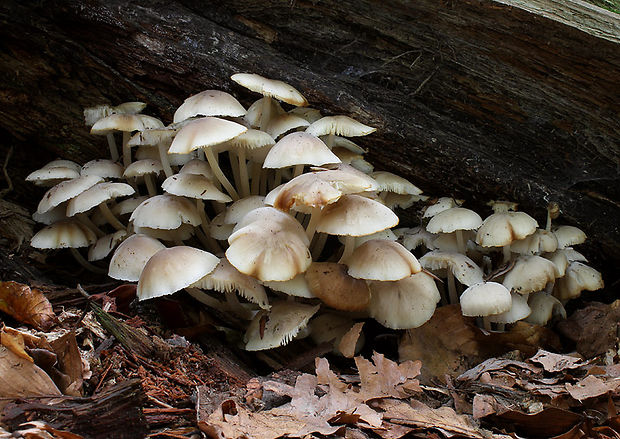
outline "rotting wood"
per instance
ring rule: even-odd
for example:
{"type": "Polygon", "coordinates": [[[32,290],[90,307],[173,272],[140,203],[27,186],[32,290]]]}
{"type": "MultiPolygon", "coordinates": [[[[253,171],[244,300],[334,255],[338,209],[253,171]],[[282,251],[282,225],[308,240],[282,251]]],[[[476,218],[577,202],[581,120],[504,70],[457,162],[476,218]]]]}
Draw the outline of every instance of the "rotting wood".
{"type": "Polygon", "coordinates": [[[563,207],[561,221],[580,225],[590,237],[592,263],[606,272],[610,286],[619,276],[614,268],[620,260],[618,155],[620,85],[616,79],[620,70],[620,52],[617,40],[619,16],[575,0],[560,3],[555,0],[517,1],[397,1],[378,3],[367,1],[227,1],[208,5],[190,0],[163,3],[112,1],[76,1],[23,4],[11,0],[0,7],[0,75],[2,82],[0,125],[22,149],[16,148],[12,161],[34,156],[35,147],[81,161],[103,155],[105,144],[89,136],[82,122],[82,109],[90,104],[140,99],[149,103],[148,111],[167,120],[186,96],[209,87],[233,91],[247,106],[257,97],[231,84],[230,73],[252,71],[291,82],[308,97],[312,105],[329,113],[346,113],[380,129],[377,134],[360,142],[369,148],[369,160],[382,168],[400,173],[433,195],[453,195],[467,199],[472,207],[481,206],[490,198],[513,199],[543,222],[546,202],[553,199],[563,207]],[[562,10],[571,10],[570,22],[562,10]]]}

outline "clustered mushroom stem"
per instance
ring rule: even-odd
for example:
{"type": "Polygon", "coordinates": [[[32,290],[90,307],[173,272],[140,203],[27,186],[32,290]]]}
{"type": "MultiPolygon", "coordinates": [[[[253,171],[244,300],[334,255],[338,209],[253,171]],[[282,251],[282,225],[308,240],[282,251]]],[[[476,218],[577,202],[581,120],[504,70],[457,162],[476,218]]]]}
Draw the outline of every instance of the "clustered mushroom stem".
{"type": "Polygon", "coordinates": [[[126,169],[131,163],[131,149],[129,145],[128,146],[128,142],[130,138],[130,132],[123,131],[122,147],[123,155],[123,164],[126,169]]]}
{"type": "Polygon", "coordinates": [[[98,205],[101,212],[106,219],[112,226],[118,230],[126,231],[127,227],[121,223],[111,211],[105,202],[98,205]]]}
{"type": "Polygon", "coordinates": [[[344,261],[352,254],[355,247],[355,237],[353,236],[346,235],[345,238],[344,250],[340,259],[338,262],[341,263],[345,263],[342,261],[344,261]]]}
{"type": "Polygon", "coordinates": [[[306,228],[306,233],[308,238],[310,242],[312,242],[316,229],[320,215],[320,208],[314,208],[311,213],[310,218],[310,220],[306,228]]]}
{"type": "MultiPolygon", "coordinates": [[[[204,204],[201,199],[196,199],[196,204],[201,220],[201,228],[204,235],[205,242],[202,243],[213,252],[218,253],[222,251],[222,250],[218,242],[210,235],[209,224],[209,220],[206,214],[204,204]]],[[[201,237],[199,234],[199,240],[201,237]]]]}
{"type": "Polygon", "coordinates": [[[233,175],[234,187],[241,188],[240,175],[239,164],[239,160],[236,151],[230,150],[228,152],[231,169],[233,175]]]}
{"type": "Polygon", "coordinates": [[[105,236],[105,233],[96,225],[90,219],[85,213],[78,213],[77,215],[76,213],[76,218],[90,229],[96,234],[98,238],[105,236]]]}
{"type": "Polygon", "coordinates": [[[326,145],[331,149],[333,148],[334,142],[334,138],[335,136],[333,132],[330,132],[326,140],[326,145]]]}
{"type": "Polygon", "coordinates": [[[259,190],[259,194],[264,195],[268,194],[267,193],[268,183],[268,178],[269,174],[268,170],[264,169],[261,169],[260,186],[259,190]]]}
{"type": "Polygon", "coordinates": [[[311,253],[314,260],[317,260],[321,254],[324,248],[325,244],[327,240],[328,234],[324,233],[315,233],[314,238],[314,242],[311,249],[311,253]]]}
{"type": "Polygon", "coordinates": [[[225,175],[223,173],[213,152],[210,148],[203,148],[204,153],[211,168],[214,174],[217,179],[223,186],[234,201],[240,200],[240,198],[237,192],[225,175]]]}
{"type": "Polygon", "coordinates": [[[259,129],[264,131],[271,117],[271,111],[272,97],[265,96],[262,101],[261,116],[259,124],[259,129]]]}
{"type": "Polygon", "coordinates": [[[184,289],[194,298],[200,302],[212,308],[217,309],[221,311],[226,311],[226,307],[222,302],[210,296],[197,288],[192,287],[188,287],[184,289]]]}
{"type": "Polygon", "coordinates": [[[113,132],[108,132],[106,136],[108,142],[110,154],[112,161],[116,162],[119,158],[118,147],[117,149],[116,143],[113,132]]]}
{"type": "Polygon", "coordinates": [[[464,240],[463,231],[461,230],[456,230],[456,233],[457,247],[460,253],[466,255],[466,245],[464,240]]]}
{"type": "Polygon", "coordinates": [[[459,302],[454,276],[451,270],[448,270],[447,278],[448,282],[448,287],[449,301],[451,304],[455,304],[459,303],[459,302]]]}
{"type": "Polygon", "coordinates": [[[206,234],[200,229],[196,229],[196,235],[198,239],[205,248],[209,249],[210,252],[216,253],[221,252],[221,248],[220,248],[218,243],[213,240],[213,238],[206,234]]]}
{"type": "Polygon", "coordinates": [[[503,261],[504,263],[508,263],[510,261],[511,257],[511,246],[512,245],[508,244],[504,246],[503,247],[503,261]]]}
{"type": "Polygon", "coordinates": [[[228,308],[234,313],[241,318],[247,320],[251,320],[253,316],[252,312],[242,306],[237,297],[236,293],[232,291],[226,291],[225,293],[226,301],[228,308]]]}
{"type": "Polygon", "coordinates": [[[247,166],[245,149],[242,147],[239,149],[237,154],[238,156],[239,176],[241,184],[241,196],[245,197],[249,196],[251,192],[250,189],[248,170],[247,166]]]}
{"type": "Polygon", "coordinates": [[[275,172],[272,188],[275,188],[281,184],[282,180],[282,169],[276,169],[275,172]]]}
{"type": "Polygon", "coordinates": [[[304,165],[302,164],[296,164],[294,168],[293,178],[294,178],[302,174],[304,169],[304,165]]]}
{"type": "Polygon", "coordinates": [[[153,180],[152,176],[148,174],[145,174],[144,177],[145,184],[147,188],[148,193],[150,197],[157,195],[157,190],[153,180]]]}
{"type": "Polygon", "coordinates": [[[164,143],[158,143],[157,147],[159,152],[160,161],[162,165],[164,172],[167,178],[173,175],[175,173],[174,172],[171,167],[170,162],[168,159],[167,149],[168,149],[164,143]]]}
{"type": "Polygon", "coordinates": [[[72,254],[75,260],[82,266],[89,271],[100,274],[106,274],[107,270],[103,269],[92,264],[86,260],[76,248],[70,248],[72,254]]]}
{"type": "Polygon", "coordinates": [[[491,323],[488,318],[487,316],[483,316],[482,319],[482,323],[483,327],[485,330],[490,332],[491,330],[491,323]]]}
{"type": "Polygon", "coordinates": [[[256,162],[251,162],[251,188],[250,193],[253,195],[258,195],[260,190],[260,186],[261,174],[262,169],[261,164],[256,162]]]}

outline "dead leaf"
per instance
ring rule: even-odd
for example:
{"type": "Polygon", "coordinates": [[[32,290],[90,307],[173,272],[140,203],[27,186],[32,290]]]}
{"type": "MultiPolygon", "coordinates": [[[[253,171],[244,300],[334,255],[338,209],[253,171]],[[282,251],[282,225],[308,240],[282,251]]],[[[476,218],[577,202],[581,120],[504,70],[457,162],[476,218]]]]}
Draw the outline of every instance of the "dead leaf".
{"type": "Polygon", "coordinates": [[[576,350],[587,359],[603,354],[615,346],[617,339],[617,333],[620,320],[620,299],[610,304],[606,304],[594,302],[582,309],[577,310],[566,320],[559,322],[557,327],[562,334],[576,343],[576,350]]]}
{"type": "Polygon", "coordinates": [[[399,364],[386,358],[381,354],[375,352],[372,357],[373,363],[359,356],[354,358],[360,376],[361,384],[360,392],[366,400],[383,397],[405,398],[416,392],[420,392],[419,380],[415,378],[419,375],[422,365],[421,361],[405,361],[399,364]]]}
{"type": "Polygon", "coordinates": [[[579,381],[574,385],[566,384],[566,388],[569,394],[575,399],[581,402],[586,399],[603,395],[609,392],[614,392],[620,390],[620,378],[615,378],[605,381],[593,375],[590,375],[579,381]]]}
{"type": "Polygon", "coordinates": [[[68,377],[68,382],[63,385],[57,382],[62,392],[67,395],[78,396],[82,396],[83,370],[83,366],[74,331],[70,331],[49,342],[51,347],[57,358],[57,369],[68,377]]]}
{"type": "Polygon", "coordinates": [[[489,371],[500,370],[512,366],[529,371],[533,373],[540,373],[542,369],[524,362],[506,359],[490,358],[457,377],[457,381],[474,381],[479,379],[482,374],[489,371]]]}
{"type": "MultiPolygon", "coordinates": [[[[11,351],[0,345],[0,398],[20,398],[34,396],[60,396],[61,393],[52,380],[42,369],[32,363],[18,356],[11,351]]],[[[0,408],[5,405],[9,400],[0,400],[0,408]]]]}
{"type": "Polygon", "coordinates": [[[32,289],[26,285],[11,281],[0,282],[0,310],[7,313],[17,320],[24,323],[30,324],[39,330],[45,331],[52,327],[56,318],[50,303],[43,293],[36,289],[32,289]]]}
{"type": "Polygon", "coordinates": [[[55,439],[83,439],[83,436],[78,435],[67,431],[61,431],[42,421],[31,421],[27,423],[21,424],[20,427],[30,427],[24,430],[19,430],[16,432],[28,439],[32,439],[40,437],[44,438],[48,437],[55,439]],[[49,432],[49,436],[44,435],[49,432]],[[37,436],[39,434],[42,436],[37,436]]]}
{"type": "Polygon", "coordinates": [[[358,322],[351,327],[344,335],[339,343],[338,348],[342,355],[346,358],[352,358],[355,354],[356,346],[359,339],[364,322],[358,322]]]}
{"type": "Polygon", "coordinates": [[[494,397],[490,395],[486,395],[476,394],[473,399],[473,419],[480,419],[493,414],[497,413],[497,406],[498,404],[494,397]]]}
{"type": "Polygon", "coordinates": [[[529,361],[538,363],[542,365],[545,371],[550,372],[557,372],[569,369],[576,369],[586,365],[581,358],[567,355],[557,354],[540,349],[529,361]]]}
{"type": "Polygon", "coordinates": [[[376,402],[377,406],[385,411],[383,415],[386,420],[393,423],[430,429],[437,429],[447,436],[459,435],[459,437],[481,439],[485,437],[473,422],[469,416],[463,415],[459,415],[450,407],[441,407],[437,409],[433,409],[418,401],[413,400],[409,403],[392,399],[384,399],[376,402]]]}
{"type": "Polygon", "coordinates": [[[575,426],[579,424],[583,421],[583,417],[575,413],[553,407],[551,407],[535,414],[527,414],[519,411],[509,410],[491,417],[492,422],[500,426],[504,427],[509,431],[514,431],[520,434],[528,437],[541,438],[548,438],[568,432],[575,426]]]}
{"type": "Polygon", "coordinates": [[[25,345],[23,337],[19,333],[13,334],[5,332],[5,327],[0,332],[0,344],[4,346],[10,350],[15,354],[20,357],[32,363],[34,362],[33,358],[25,351],[25,345]]]}

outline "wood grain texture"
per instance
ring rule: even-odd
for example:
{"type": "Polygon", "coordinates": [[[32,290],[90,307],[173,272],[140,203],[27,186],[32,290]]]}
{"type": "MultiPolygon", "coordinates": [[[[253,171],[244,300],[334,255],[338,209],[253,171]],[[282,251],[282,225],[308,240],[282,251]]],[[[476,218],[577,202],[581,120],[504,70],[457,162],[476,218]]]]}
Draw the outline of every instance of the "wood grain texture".
{"type": "Polygon", "coordinates": [[[485,216],[484,203],[491,198],[512,199],[544,224],[544,208],[549,200],[558,201],[563,210],[562,222],[580,225],[592,241],[588,257],[609,273],[608,284],[618,281],[613,269],[620,260],[620,192],[619,175],[620,53],[618,40],[619,16],[578,1],[560,2],[555,0],[371,1],[244,0],[201,2],[192,0],[135,2],[91,0],[45,1],[26,6],[11,0],[0,5],[0,127],[12,142],[25,145],[35,168],[38,149],[82,161],[105,154],[105,141],[89,136],[82,122],[81,109],[94,104],[141,100],[150,103],[146,112],[170,121],[175,108],[189,95],[210,87],[231,91],[247,106],[257,97],[230,82],[231,73],[248,71],[287,81],[303,92],[312,105],[329,114],[346,114],[379,128],[377,133],[359,142],[369,149],[368,159],[378,167],[405,175],[430,194],[459,196],[485,216]]]}

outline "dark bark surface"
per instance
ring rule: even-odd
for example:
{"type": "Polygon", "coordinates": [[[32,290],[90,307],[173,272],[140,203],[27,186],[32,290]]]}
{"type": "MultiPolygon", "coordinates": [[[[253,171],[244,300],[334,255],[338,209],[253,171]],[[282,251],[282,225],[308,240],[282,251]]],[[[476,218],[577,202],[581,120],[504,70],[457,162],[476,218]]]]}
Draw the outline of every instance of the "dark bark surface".
{"type": "MultiPolygon", "coordinates": [[[[484,202],[498,198],[514,200],[543,224],[546,201],[558,201],[564,212],[559,222],[581,226],[592,240],[587,253],[594,265],[605,270],[607,286],[617,283],[616,265],[620,260],[619,116],[620,112],[620,23],[618,16],[577,1],[434,1],[253,1],[203,2],[187,0],[165,2],[83,1],[43,1],[26,5],[10,0],[0,5],[0,127],[3,131],[2,152],[14,144],[15,181],[56,155],[83,161],[106,154],[105,141],[90,136],[82,121],[82,108],[96,104],[140,100],[150,103],[146,111],[169,123],[175,108],[189,95],[211,87],[233,92],[246,106],[259,97],[234,85],[228,78],[234,72],[254,72],[289,82],[326,114],[346,114],[378,128],[378,132],[359,142],[369,149],[368,159],[378,168],[396,172],[410,179],[432,196],[453,195],[465,199],[485,217],[484,202]],[[30,162],[17,164],[20,158],[30,162]]],[[[30,194],[35,191],[18,181],[17,194],[30,194]]]]}

